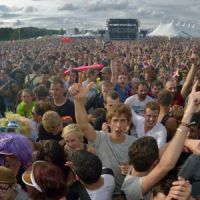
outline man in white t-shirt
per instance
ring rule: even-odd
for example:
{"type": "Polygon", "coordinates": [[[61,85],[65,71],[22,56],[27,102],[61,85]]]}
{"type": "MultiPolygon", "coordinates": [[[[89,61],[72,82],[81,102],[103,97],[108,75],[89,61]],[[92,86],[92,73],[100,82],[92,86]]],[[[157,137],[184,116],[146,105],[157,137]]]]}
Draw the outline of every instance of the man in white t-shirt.
{"type": "Polygon", "coordinates": [[[139,200],[141,199],[148,200],[150,196],[151,190],[160,180],[166,176],[169,171],[173,169],[181,154],[185,144],[188,148],[189,147],[185,141],[189,130],[189,126],[192,117],[194,113],[199,111],[200,105],[200,93],[195,91],[198,83],[196,82],[189,97],[187,106],[180,124],[176,131],[175,135],[167,146],[165,150],[159,159],[159,150],[156,141],[153,137],[143,137],[135,141],[129,148],[129,158],[130,170],[123,183],[122,188],[126,196],[126,200],[139,200]]]}
{"type": "Polygon", "coordinates": [[[146,104],[144,112],[144,117],[138,115],[132,111],[132,122],[133,122],[136,134],[136,137],[139,138],[146,136],[151,136],[155,138],[157,142],[159,148],[165,144],[166,142],[167,133],[166,129],[161,123],[157,122],[159,111],[159,106],[156,102],[152,101],[151,101],[146,104]]]}
{"type": "Polygon", "coordinates": [[[143,116],[144,112],[145,105],[150,101],[154,101],[153,100],[150,96],[147,95],[148,91],[148,86],[146,82],[141,82],[138,84],[137,93],[137,94],[131,96],[126,99],[125,104],[128,104],[131,108],[136,114],[141,115],[143,116]]]}
{"type": "MultiPolygon", "coordinates": [[[[88,194],[91,200],[111,200],[112,198],[115,186],[114,176],[112,171],[111,169],[107,170],[110,173],[102,173],[102,163],[100,159],[96,155],[91,153],[84,150],[80,151],[77,151],[73,157],[72,162],[72,168],[78,179],[82,185],[85,190],[86,194],[88,194]]],[[[86,198],[79,195],[79,199],[81,200],[86,198]]],[[[77,190],[75,187],[74,189],[76,194],[77,190]]],[[[70,196],[74,199],[75,199],[74,196],[70,196]]]]}

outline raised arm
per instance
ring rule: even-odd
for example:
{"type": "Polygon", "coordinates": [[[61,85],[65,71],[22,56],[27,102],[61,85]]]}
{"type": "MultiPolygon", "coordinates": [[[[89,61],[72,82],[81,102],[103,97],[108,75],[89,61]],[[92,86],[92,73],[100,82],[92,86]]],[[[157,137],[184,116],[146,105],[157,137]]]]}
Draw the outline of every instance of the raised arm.
{"type": "Polygon", "coordinates": [[[188,129],[187,124],[189,124],[192,116],[195,111],[196,113],[199,109],[200,101],[200,92],[196,92],[196,88],[198,83],[197,81],[193,87],[192,91],[189,96],[189,99],[188,104],[183,117],[181,125],[178,127],[175,135],[171,141],[168,145],[160,160],[158,164],[148,175],[144,177],[142,187],[142,193],[144,194],[147,192],[159,181],[172,169],[173,169],[183,149],[185,140],[187,136],[188,129]]]}
{"type": "Polygon", "coordinates": [[[182,87],[181,92],[181,96],[185,99],[189,93],[190,91],[190,87],[192,84],[193,79],[194,81],[194,77],[197,70],[197,63],[196,65],[198,57],[193,53],[190,59],[192,64],[190,69],[188,73],[185,81],[182,87]]]}
{"type": "Polygon", "coordinates": [[[91,86],[92,88],[92,84],[90,84],[86,87],[83,87],[80,83],[76,83],[72,85],[69,90],[71,94],[74,98],[75,111],[76,119],[77,123],[81,129],[84,133],[84,135],[89,141],[94,142],[96,138],[96,133],[92,126],[90,125],[85,107],[85,96],[88,92],[90,88],[91,86]]]}

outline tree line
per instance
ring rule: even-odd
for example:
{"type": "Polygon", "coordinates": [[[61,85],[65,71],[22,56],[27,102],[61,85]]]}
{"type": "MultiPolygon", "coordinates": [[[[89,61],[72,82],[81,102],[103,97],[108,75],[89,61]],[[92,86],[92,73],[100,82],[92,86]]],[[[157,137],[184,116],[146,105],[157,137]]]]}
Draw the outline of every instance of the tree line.
{"type": "Polygon", "coordinates": [[[65,33],[65,31],[63,29],[59,30],[51,30],[32,27],[25,27],[23,28],[14,29],[12,28],[0,28],[0,41],[17,40],[23,39],[36,38],[40,36],[51,35],[57,34],[61,34],[61,35],[65,33]]]}

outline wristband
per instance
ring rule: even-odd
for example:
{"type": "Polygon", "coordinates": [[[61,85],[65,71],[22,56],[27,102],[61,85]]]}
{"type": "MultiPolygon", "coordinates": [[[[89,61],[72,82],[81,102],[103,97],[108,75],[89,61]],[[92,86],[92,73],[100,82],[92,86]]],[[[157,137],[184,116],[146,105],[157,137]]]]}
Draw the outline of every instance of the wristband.
{"type": "Polygon", "coordinates": [[[186,122],[182,122],[179,124],[188,128],[190,127],[190,124],[184,123],[186,122]]]}
{"type": "Polygon", "coordinates": [[[176,129],[176,130],[181,133],[185,132],[184,131],[183,129],[179,128],[176,129]]]}

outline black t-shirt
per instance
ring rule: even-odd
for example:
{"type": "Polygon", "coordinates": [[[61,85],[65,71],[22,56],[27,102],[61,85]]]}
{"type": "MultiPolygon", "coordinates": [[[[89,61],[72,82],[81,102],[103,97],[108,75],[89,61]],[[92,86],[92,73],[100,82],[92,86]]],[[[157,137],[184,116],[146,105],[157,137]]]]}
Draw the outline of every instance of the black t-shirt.
{"type": "Polygon", "coordinates": [[[70,100],[67,98],[66,102],[62,105],[60,106],[56,106],[54,103],[55,109],[55,110],[61,117],[68,116],[72,117],[74,123],[76,122],[75,118],[75,114],[74,103],[70,100]]]}
{"type": "Polygon", "coordinates": [[[62,135],[62,131],[55,135],[53,135],[53,134],[46,131],[43,126],[42,123],[39,125],[39,130],[38,137],[37,141],[44,140],[54,140],[58,141],[62,140],[61,133],[62,135]]]}

